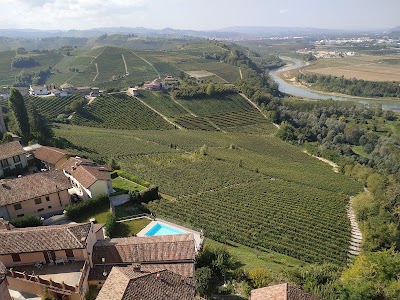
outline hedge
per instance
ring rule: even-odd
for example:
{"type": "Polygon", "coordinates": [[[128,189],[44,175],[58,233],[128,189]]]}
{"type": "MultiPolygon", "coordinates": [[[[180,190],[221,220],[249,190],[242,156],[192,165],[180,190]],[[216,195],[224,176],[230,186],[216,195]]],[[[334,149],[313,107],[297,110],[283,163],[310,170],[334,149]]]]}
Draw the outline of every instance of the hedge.
{"type": "Polygon", "coordinates": [[[140,195],[139,198],[141,202],[147,203],[154,200],[159,199],[158,186],[151,185],[147,190],[141,191],[139,195],[140,195]]]}
{"type": "Polygon", "coordinates": [[[111,238],[112,237],[116,234],[116,230],[117,220],[115,213],[110,213],[112,214],[109,214],[107,221],[105,225],[105,235],[111,238]]]}
{"type": "Polygon", "coordinates": [[[66,217],[71,220],[74,221],[82,214],[88,213],[99,206],[105,203],[109,203],[109,196],[105,194],[104,194],[97,196],[97,197],[82,201],[78,203],[73,205],[69,205],[65,210],[66,210],[66,217]]]}
{"type": "Polygon", "coordinates": [[[16,227],[18,228],[33,227],[41,226],[44,224],[43,223],[40,217],[35,215],[25,215],[27,216],[18,217],[16,218],[11,220],[11,224],[16,227]]]}
{"type": "Polygon", "coordinates": [[[115,170],[111,175],[111,179],[115,178],[119,176],[129,180],[143,186],[148,188],[152,185],[148,182],[142,179],[128,173],[124,171],[120,170],[115,170]]]}

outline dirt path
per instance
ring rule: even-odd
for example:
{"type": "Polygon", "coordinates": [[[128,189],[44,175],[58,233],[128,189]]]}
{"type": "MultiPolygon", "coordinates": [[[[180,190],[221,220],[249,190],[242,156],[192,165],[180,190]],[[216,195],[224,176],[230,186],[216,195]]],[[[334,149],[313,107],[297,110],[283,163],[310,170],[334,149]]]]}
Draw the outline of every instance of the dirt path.
{"type": "Polygon", "coordinates": [[[242,72],[240,66],[239,69],[240,78],[243,79],[243,77],[242,72]]]}
{"type": "Polygon", "coordinates": [[[146,106],[161,117],[167,122],[179,129],[181,130],[185,129],[176,123],[172,121],[167,117],[163,114],[158,111],[149,105],[139,98],[134,96],[131,96],[134,98],[138,100],[144,105],[146,106]]]}
{"type": "Polygon", "coordinates": [[[96,70],[96,74],[93,80],[93,83],[95,81],[99,74],[98,64],[96,62],[95,64],[96,70]]]}
{"type": "Polygon", "coordinates": [[[242,93],[239,94],[245,99],[254,107],[262,114],[264,118],[268,119],[268,118],[261,110],[257,105],[246,96],[242,93]]]}
{"type": "Polygon", "coordinates": [[[170,95],[170,97],[172,100],[173,101],[178,105],[181,107],[191,115],[195,117],[197,117],[197,115],[195,114],[187,108],[177,101],[176,100],[173,96],[170,95]]]}
{"type": "Polygon", "coordinates": [[[310,154],[307,150],[303,150],[303,152],[310,156],[311,156],[321,161],[330,165],[331,167],[332,165],[332,169],[335,173],[339,173],[339,166],[335,163],[334,162],[327,159],[310,154]]]}
{"type": "Polygon", "coordinates": [[[159,78],[161,78],[161,76],[157,69],[148,61],[144,58],[135,53],[132,49],[131,51],[132,53],[139,58],[145,62],[152,67],[155,72],[157,73],[159,78]]]}
{"type": "Polygon", "coordinates": [[[352,203],[354,199],[354,197],[350,197],[350,202],[347,209],[347,214],[350,220],[351,226],[351,236],[349,249],[349,253],[351,256],[358,255],[359,255],[360,251],[361,251],[362,239],[362,234],[359,228],[355,215],[355,213],[352,207],[352,203]]]}
{"type": "Polygon", "coordinates": [[[128,76],[129,74],[127,67],[126,61],[123,53],[122,55],[121,53],[124,64],[125,68],[125,75],[128,76]]]}

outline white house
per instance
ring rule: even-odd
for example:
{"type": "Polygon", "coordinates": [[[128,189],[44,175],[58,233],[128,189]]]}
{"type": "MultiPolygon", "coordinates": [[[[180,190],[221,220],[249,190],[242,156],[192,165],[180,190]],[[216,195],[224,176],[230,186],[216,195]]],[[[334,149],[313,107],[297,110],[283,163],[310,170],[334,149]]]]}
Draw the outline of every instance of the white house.
{"type": "Polygon", "coordinates": [[[26,152],[17,140],[13,142],[6,143],[4,144],[0,144],[0,177],[6,176],[12,172],[17,172],[27,167],[28,165],[27,161],[26,152]]]}
{"type": "Polygon", "coordinates": [[[139,92],[138,94],[138,88],[134,87],[133,89],[132,87],[128,89],[128,94],[132,96],[138,96],[139,92]]]}
{"type": "Polygon", "coordinates": [[[112,185],[110,173],[112,170],[104,166],[98,166],[95,162],[78,157],[70,157],[61,167],[64,173],[69,179],[73,187],[70,191],[71,194],[78,194],[82,199],[92,198],[102,194],[109,194],[114,192],[112,185]]]}
{"type": "Polygon", "coordinates": [[[30,85],[29,91],[29,95],[33,96],[48,95],[49,93],[46,86],[34,86],[30,85]]]}

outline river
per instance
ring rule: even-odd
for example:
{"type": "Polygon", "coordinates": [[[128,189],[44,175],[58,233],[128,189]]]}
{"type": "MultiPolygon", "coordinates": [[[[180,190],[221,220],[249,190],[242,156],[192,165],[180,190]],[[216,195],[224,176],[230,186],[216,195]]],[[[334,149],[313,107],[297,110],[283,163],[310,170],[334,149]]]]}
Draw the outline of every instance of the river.
{"type": "Polygon", "coordinates": [[[295,86],[287,82],[278,76],[278,74],[283,72],[292,70],[300,68],[305,66],[305,63],[302,61],[294,58],[281,56],[281,60],[289,61],[293,63],[293,65],[283,67],[269,73],[275,82],[279,84],[279,90],[284,93],[299,97],[312,99],[327,100],[331,99],[335,100],[344,101],[350,101],[357,102],[370,105],[377,104],[381,104],[383,109],[388,110],[392,110],[400,113],[400,101],[385,99],[380,100],[363,99],[347,97],[329,95],[310,90],[304,87],[295,86]]]}

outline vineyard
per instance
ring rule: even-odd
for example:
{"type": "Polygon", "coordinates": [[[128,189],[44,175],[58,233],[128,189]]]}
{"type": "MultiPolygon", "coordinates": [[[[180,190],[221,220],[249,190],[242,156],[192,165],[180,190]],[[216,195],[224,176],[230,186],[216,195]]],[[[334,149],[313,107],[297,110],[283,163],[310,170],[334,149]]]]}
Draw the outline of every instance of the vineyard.
{"type": "Polygon", "coordinates": [[[350,232],[350,225],[345,211],[349,196],[363,189],[361,185],[342,175],[332,172],[329,166],[303,153],[296,147],[288,145],[271,135],[275,130],[271,125],[258,125],[248,133],[244,132],[194,131],[173,130],[159,131],[124,131],[96,128],[89,128],[63,125],[55,134],[67,139],[76,148],[80,149],[80,154],[105,161],[112,155],[125,170],[159,186],[160,192],[176,197],[175,201],[161,200],[150,203],[149,207],[157,216],[205,230],[206,235],[220,241],[230,240],[261,249],[268,249],[310,262],[328,261],[342,264],[346,263],[350,232]],[[205,156],[198,151],[205,144],[209,145],[205,156]]]}
{"type": "Polygon", "coordinates": [[[141,90],[140,93],[139,98],[147,104],[161,113],[168,117],[173,118],[181,116],[188,114],[186,110],[179,105],[172,101],[169,95],[158,92],[153,92],[141,90]]]}
{"type": "Polygon", "coordinates": [[[90,104],[86,106],[82,112],[76,113],[72,119],[73,124],[93,127],[97,127],[119,129],[140,129],[145,130],[158,129],[173,129],[173,126],[166,122],[157,114],[141,103],[136,99],[124,94],[116,94],[112,95],[103,95],[98,97],[90,104]]]}
{"type": "Polygon", "coordinates": [[[75,95],[70,95],[66,97],[42,97],[28,96],[24,97],[25,102],[28,109],[33,104],[38,110],[42,115],[49,119],[54,119],[60,114],[65,113],[68,107],[74,100],[79,99],[83,99],[84,96],[77,94],[73,94],[75,95]]]}

